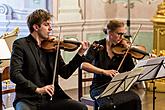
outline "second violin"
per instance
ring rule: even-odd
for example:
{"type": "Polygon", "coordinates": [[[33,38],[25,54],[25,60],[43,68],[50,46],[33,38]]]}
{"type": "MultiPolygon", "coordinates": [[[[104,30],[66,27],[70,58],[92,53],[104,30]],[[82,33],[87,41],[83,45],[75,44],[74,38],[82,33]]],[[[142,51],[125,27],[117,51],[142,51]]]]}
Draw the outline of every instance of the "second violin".
{"type": "MultiPolygon", "coordinates": [[[[150,54],[146,52],[146,48],[144,46],[138,45],[132,45],[130,49],[129,47],[129,52],[127,52],[133,56],[131,57],[134,57],[136,59],[141,59],[145,57],[145,55],[149,55],[150,54]]],[[[119,43],[115,45],[112,47],[112,51],[116,54],[123,55],[125,54],[128,48],[127,45],[128,47],[130,42],[125,40],[124,38],[121,42],[122,43],[119,43]],[[126,43],[128,44],[125,44],[126,43]]]]}

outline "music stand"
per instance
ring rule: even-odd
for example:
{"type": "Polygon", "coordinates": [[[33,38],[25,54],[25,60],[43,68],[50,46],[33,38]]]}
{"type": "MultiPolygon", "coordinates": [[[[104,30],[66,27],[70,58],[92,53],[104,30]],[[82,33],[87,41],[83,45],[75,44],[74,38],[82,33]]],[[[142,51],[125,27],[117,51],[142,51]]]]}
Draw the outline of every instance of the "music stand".
{"type": "Polygon", "coordinates": [[[119,74],[112,78],[111,82],[109,84],[106,88],[99,96],[95,97],[96,99],[106,96],[116,93],[124,91],[128,91],[130,87],[131,87],[134,82],[136,82],[140,75],[143,70],[143,68],[136,68],[128,72],[126,72],[119,74]]]}
{"type": "Polygon", "coordinates": [[[144,70],[138,79],[138,81],[143,81],[152,80],[153,86],[153,110],[155,110],[155,98],[156,100],[155,93],[155,89],[156,89],[154,80],[157,79],[159,79],[165,77],[165,64],[164,66],[165,62],[165,58],[163,55],[162,57],[147,59],[149,60],[143,60],[139,61],[136,67],[138,68],[139,67],[144,67],[144,70]]]}

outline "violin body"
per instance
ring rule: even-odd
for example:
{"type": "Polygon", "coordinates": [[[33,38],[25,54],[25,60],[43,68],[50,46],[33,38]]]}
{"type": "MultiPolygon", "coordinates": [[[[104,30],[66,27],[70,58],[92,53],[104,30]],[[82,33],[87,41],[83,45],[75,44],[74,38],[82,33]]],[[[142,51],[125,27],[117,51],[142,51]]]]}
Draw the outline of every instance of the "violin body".
{"type": "Polygon", "coordinates": [[[50,38],[52,39],[45,40],[41,42],[41,47],[46,51],[51,52],[56,51],[58,44],[59,42],[59,48],[64,50],[65,51],[74,51],[78,49],[78,48],[81,44],[82,43],[77,41],[71,40],[64,40],[58,41],[60,40],[55,40],[54,38],[50,38]]]}
{"type": "MultiPolygon", "coordinates": [[[[144,58],[146,54],[147,55],[148,55],[150,54],[146,52],[146,48],[144,46],[138,45],[133,45],[129,48],[129,41],[126,45],[122,43],[119,43],[113,46],[112,48],[112,52],[119,55],[124,55],[128,49],[129,49],[128,54],[131,54],[133,58],[138,59],[138,60],[144,58]]],[[[124,43],[126,43],[125,40],[124,43]]]]}

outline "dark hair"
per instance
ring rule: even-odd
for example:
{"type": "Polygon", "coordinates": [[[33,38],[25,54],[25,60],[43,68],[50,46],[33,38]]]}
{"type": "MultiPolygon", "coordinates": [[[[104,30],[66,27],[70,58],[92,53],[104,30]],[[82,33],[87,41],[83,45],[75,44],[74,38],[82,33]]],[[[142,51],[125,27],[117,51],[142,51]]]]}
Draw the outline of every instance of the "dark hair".
{"type": "Polygon", "coordinates": [[[36,25],[41,26],[42,22],[45,21],[50,20],[52,16],[50,13],[42,9],[38,9],[36,10],[29,15],[27,19],[27,24],[30,32],[32,33],[34,31],[33,26],[34,24],[38,24],[36,25]]]}
{"type": "Polygon", "coordinates": [[[120,27],[124,27],[124,22],[117,20],[110,20],[108,24],[107,25],[107,29],[110,31],[114,31],[118,28],[120,27]]]}

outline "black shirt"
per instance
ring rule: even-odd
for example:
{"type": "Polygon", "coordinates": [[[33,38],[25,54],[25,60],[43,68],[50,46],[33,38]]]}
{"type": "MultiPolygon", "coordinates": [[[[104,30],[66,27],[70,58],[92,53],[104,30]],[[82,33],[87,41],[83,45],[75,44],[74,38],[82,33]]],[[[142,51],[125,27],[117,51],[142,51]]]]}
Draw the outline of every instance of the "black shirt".
{"type": "MultiPolygon", "coordinates": [[[[101,39],[103,40],[97,41],[97,42],[99,45],[103,45],[104,47],[104,49],[103,50],[99,50],[95,49],[91,46],[88,51],[86,55],[86,59],[94,65],[98,67],[103,69],[108,70],[112,69],[117,70],[119,66],[121,61],[123,58],[123,56],[118,55],[114,55],[111,60],[106,50],[106,39],[101,39]]],[[[110,76],[106,76],[102,74],[94,74],[94,78],[92,83],[90,91],[91,93],[91,97],[94,98],[96,96],[100,95],[104,90],[107,86],[111,80],[112,78],[110,76]]],[[[120,73],[124,72],[129,71],[135,66],[132,59],[132,56],[128,54],[125,59],[119,71],[120,73]]],[[[96,43],[96,41],[94,42],[96,43]]]]}

